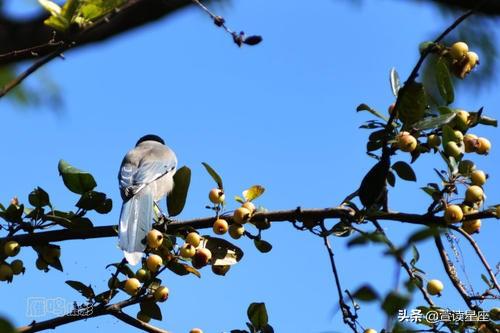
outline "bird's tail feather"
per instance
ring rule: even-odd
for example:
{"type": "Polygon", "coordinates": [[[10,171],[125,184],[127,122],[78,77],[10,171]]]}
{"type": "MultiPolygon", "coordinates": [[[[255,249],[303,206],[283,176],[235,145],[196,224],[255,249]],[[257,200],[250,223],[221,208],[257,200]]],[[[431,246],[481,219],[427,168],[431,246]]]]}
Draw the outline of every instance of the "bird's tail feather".
{"type": "Polygon", "coordinates": [[[123,204],[120,217],[119,232],[119,246],[124,252],[125,257],[129,263],[129,264],[134,265],[138,264],[142,256],[146,246],[143,242],[147,234],[151,229],[153,214],[153,196],[151,191],[147,186],[123,204]]]}

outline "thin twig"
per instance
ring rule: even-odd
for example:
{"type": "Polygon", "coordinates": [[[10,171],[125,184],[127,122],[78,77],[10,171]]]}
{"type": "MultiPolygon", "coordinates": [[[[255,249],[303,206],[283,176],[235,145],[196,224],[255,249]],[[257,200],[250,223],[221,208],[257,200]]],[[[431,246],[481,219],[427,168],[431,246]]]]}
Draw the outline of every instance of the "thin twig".
{"type": "Polygon", "coordinates": [[[460,233],[464,238],[468,240],[471,245],[474,249],[476,253],[483,265],[487,271],[496,289],[500,292],[500,287],[493,271],[488,262],[484,256],[479,246],[475,240],[466,232],[461,228],[456,226],[451,225],[450,228],[460,233]]]}
{"type": "Polygon", "coordinates": [[[356,322],[356,316],[351,313],[350,308],[344,301],[342,291],[340,280],[338,272],[334,258],[334,253],[327,236],[326,231],[324,224],[322,224],[323,238],[324,244],[326,248],[328,253],[331,266],[335,281],[340,309],[341,309],[344,323],[348,325],[352,330],[353,332],[357,333],[356,322]]]}
{"type": "Polygon", "coordinates": [[[139,320],[119,310],[120,311],[115,311],[111,312],[111,315],[124,322],[130,325],[146,332],[153,333],[169,333],[169,332],[160,328],[154,326],[145,322],[139,320]]]}

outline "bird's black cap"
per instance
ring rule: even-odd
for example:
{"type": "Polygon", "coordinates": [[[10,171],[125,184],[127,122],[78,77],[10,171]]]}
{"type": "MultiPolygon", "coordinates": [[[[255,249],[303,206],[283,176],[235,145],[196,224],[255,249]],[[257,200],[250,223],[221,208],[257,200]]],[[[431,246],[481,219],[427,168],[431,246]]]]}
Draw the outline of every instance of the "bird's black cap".
{"type": "Polygon", "coordinates": [[[137,141],[136,146],[145,141],[154,141],[162,143],[160,144],[165,144],[164,140],[160,137],[156,135],[152,134],[149,134],[142,137],[137,141]]]}

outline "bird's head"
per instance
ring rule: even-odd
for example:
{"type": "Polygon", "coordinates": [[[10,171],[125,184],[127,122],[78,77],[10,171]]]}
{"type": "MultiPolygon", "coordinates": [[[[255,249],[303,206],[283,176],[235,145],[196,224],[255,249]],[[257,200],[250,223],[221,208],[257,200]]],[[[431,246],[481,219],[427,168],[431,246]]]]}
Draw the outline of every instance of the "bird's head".
{"type": "Polygon", "coordinates": [[[165,144],[164,140],[160,137],[156,135],[152,134],[149,134],[142,137],[137,141],[136,146],[137,146],[143,142],[148,141],[153,141],[158,142],[164,145],[165,144]]]}

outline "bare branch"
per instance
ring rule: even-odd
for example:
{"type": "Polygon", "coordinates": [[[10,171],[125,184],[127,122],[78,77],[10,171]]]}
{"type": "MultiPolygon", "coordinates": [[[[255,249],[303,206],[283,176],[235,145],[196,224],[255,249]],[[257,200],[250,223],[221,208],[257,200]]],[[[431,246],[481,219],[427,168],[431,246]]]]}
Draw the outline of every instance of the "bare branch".
{"type": "Polygon", "coordinates": [[[115,312],[111,312],[111,315],[124,322],[143,331],[151,333],[169,333],[168,331],[158,328],[145,322],[143,322],[121,311],[113,311],[115,312]]]}
{"type": "Polygon", "coordinates": [[[452,225],[450,228],[459,232],[464,238],[468,240],[471,245],[474,249],[480,260],[487,271],[496,289],[500,292],[500,287],[494,273],[485,257],[484,256],[479,246],[473,238],[466,232],[461,228],[452,225]]]}

